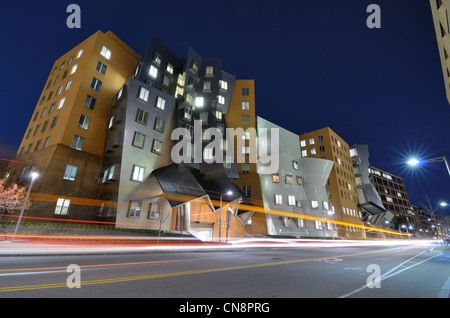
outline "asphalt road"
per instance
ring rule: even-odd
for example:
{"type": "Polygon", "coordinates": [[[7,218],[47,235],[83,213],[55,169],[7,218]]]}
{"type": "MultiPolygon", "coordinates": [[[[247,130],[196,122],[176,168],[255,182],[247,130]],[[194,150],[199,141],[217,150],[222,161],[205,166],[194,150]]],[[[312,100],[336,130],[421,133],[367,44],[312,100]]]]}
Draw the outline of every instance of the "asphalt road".
{"type": "MultiPolygon", "coordinates": [[[[450,248],[436,245],[390,246],[294,247],[269,246],[225,251],[178,252],[164,253],[159,252],[123,253],[104,255],[32,256],[10,257],[0,257],[0,298],[41,298],[162,298],[190,299],[217,298],[237,303],[240,299],[264,300],[279,298],[448,298],[450,291],[450,248]]],[[[199,307],[194,310],[207,309],[199,307]]],[[[173,310],[180,310],[178,306],[173,310]]]]}

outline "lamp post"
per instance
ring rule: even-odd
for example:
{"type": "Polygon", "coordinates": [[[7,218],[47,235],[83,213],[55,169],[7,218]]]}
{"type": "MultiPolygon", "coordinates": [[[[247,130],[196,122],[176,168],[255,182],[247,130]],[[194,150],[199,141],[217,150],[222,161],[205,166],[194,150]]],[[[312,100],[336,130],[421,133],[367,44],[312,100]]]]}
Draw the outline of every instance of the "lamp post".
{"type": "Polygon", "coordinates": [[[445,164],[450,177],[450,166],[446,157],[447,156],[442,156],[436,158],[419,160],[415,158],[410,159],[407,163],[412,166],[416,166],[422,163],[429,163],[442,162],[442,160],[445,164]]]}
{"type": "Polygon", "coordinates": [[[32,172],[31,175],[31,183],[30,183],[28,191],[22,207],[21,212],[18,219],[16,226],[11,242],[13,241],[18,230],[23,214],[28,201],[29,196],[34,182],[39,175],[38,173],[34,172],[32,172]]]}
{"type": "MultiPolygon", "coordinates": [[[[220,198],[220,208],[219,225],[219,244],[221,241],[221,234],[222,218],[222,199],[223,195],[221,193],[220,198]]],[[[233,192],[231,191],[227,191],[226,195],[227,194],[229,196],[233,194],[233,192]]],[[[227,226],[228,228],[228,225],[227,226]]]]}

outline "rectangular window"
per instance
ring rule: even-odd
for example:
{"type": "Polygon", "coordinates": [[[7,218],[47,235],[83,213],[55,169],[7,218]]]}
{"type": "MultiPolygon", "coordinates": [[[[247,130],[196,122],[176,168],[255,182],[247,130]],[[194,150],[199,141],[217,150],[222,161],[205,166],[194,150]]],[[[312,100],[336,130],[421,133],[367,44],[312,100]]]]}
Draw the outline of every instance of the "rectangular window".
{"type": "Polygon", "coordinates": [[[242,88],[242,96],[249,96],[249,88],[242,88]]]}
{"type": "Polygon", "coordinates": [[[72,166],[74,165],[67,164],[66,167],[65,172],[63,178],[63,179],[73,181],[75,181],[77,170],[78,169],[77,166],[72,166]]]}
{"type": "Polygon", "coordinates": [[[90,109],[94,109],[95,103],[96,103],[96,99],[88,95],[87,95],[84,105],[86,107],[90,109]]]}
{"type": "Polygon", "coordinates": [[[218,104],[220,105],[224,105],[225,103],[225,97],[219,95],[218,98],[218,104]]]}
{"type": "Polygon", "coordinates": [[[214,74],[214,67],[212,66],[207,66],[206,69],[206,76],[213,76],[214,74]]]}
{"type": "Polygon", "coordinates": [[[137,201],[131,200],[130,202],[128,216],[131,217],[136,217],[136,218],[140,216],[141,207],[142,203],[141,201],[137,201]]]}
{"type": "Polygon", "coordinates": [[[111,56],[111,50],[109,49],[105,46],[103,46],[101,51],[100,54],[105,57],[105,58],[109,60],[111,56]]]}
{"type": "Polygon", "coordinates": [[[250,124],[250,116],[248,115],[242,115],[241,118],[241,123],[244,124],[250,124]]]}
{"type": "Polygon", "coordinates": [[[279,174],[273,174],[272,179],[274,183],[279,183],[279,174]]]}
{"type": "Polygon", "coordinates": [[[295,196],[293,195],[288,195],[288,205],[293,206],[297,205],[296,204],[295,196]]]}
{"type": "Polygon", "coordinates": [[[154,78],[156,78],[158,73],[158,70],[155,66],[151,65],[149,71],[149,75],[154,78]]]}
{"type": "Polygon", "coordinates": [[[105,75],[106,70],[108,66],[103,63],[99,61],[98,62],[96,67],[96,71],[97,71],[103,75],[105,75]]]}
{"type": "Polygon", "coordinates": [[[141,109],[138,109],[136,120],[136,122],[140,123],[144,125],[146,125],[148,120],[148,117],[149,113],[141,109]]]}
{"type": "Polygon", "coordinates": [[[45,132],[48,126],[49,120],[45,121],[44,125],[41,131],[41,132],[45,132]]]}
{"type": "Polygon", "coordinates": [[[93,77],[91,82],[90,87],[91,88],[97,91],[100,91],[102,83],[101,81],[94,77],[93,77]]]}
{"type": "Polygon", "coordinates": [[[149,92],[150,91],[143,87],[140,87],[138,98],[143,101],[148,102],[149,92]]]}
{"type": "Polygon", "coordinates": [[[226,91],[228,87],[228,83],[226,81],[220,80],[219,81],[219,89],[225,91],[226,91]]]}
{"type": "Polygon", "coordinates": [[[149,207],[149,218],[152,219],[159,219],[160,213],[161,205],[156,203],[151,203],[149,207]]]}
{"type": "Polygon", "coordinates": [[[58,198],[55,209],[54,214],[61,215],[68,215],[68,212],[70,204],[70,200],[61,198],[58,198]]]}
{"type": "Polygon", "coordinates": [[[314,200],[311,200],[311,205],[312,209],[317,209],[318,207],[318,201],[314,200]]]}
{"type": "Polygon", "coordinates": [[[154,139],[153,142],[152,148],[152,152],[156,154],[161,154],[162,150],[162,145],[164,144],[160,141],[156,139],[154,139]]]}
{"type": "Polygon", "coordinates": [[[78,126],[82,128],[87,130],[89,128],[90,120],[91,120],[90,117],[86,116],[82,114],[81,114],[79,119],[78,126]]]}
{"type": "Polygon", "coordinates": [[[84,144],[85,138],[82,137],[77,135],[74,135],[72,142],[71,147],[78,150],[82,150],[84,144]]]}
{"type": "Polygon", "coordinates": [[[249,110],[249,101],[242,101],[242,110],[249,110]]]}
{"type": "Polygon", "coordinates": [[[251,197],[251,186],[243,186],[243,189],[242,187],[244,197],[249,198],[251,197]]]}
{"type": "Polygon", "coordinates": [[[250,173],[250,163],[242,163],[241,170],[242,168],[242,173],[250,173]]]}
{"type": "Polygon", "coordinates": [[[156,106],[155,106],[156,108],[161,110],[164,111],[165,107],[165,100],[159,96],[158,95],[156,102],[156,106]]]}
{"type": "Polygon", "coordinates": [[[147,137],[143,134],[138,132],[135,132],[132,145],[139,148],[144,148],[145,141],[145,137],[147,137]]]}
{"type": "Polygon", "coordinates": [[[285,179],[286,184],[293,184],[293,176],[288,174],[286,174],[285,179]]]}
{"type": "Polygon", "coordinates": [[[297,184],[303,186],[303,178],[301,176],[297,176],[297,184]]]}
{"type": "Polygon", "coordinates": [[[155,130],[162,133],[163,131],[164,133],[165,121],[163,119],[156,117],[155,119],[154,130],[155,130]]]}
{"type": "Polygon", "coordinates": [[[282,204],[282,195],[280,194],[275,194],[275,204],[280,205],[282,204]]]}
{"type": "Polygon", "coordinates": [[[145,168],[137,165],[133,165],[132,176],[131,175],[131,180],[134,181],[142,182],[143,180],[145,168]]]}

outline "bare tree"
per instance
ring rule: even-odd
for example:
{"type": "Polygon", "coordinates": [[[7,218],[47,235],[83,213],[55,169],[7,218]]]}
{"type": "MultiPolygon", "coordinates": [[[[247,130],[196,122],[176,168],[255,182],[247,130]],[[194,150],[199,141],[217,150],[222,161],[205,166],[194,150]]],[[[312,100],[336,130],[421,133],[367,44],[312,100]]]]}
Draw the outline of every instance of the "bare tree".
{"type": "MultiPolygon", "coordinates": [[[[27,192],[27,190],[25,187],[21,187],[16,184],[13,184],[9,186],[6,186],[4,181],[0,179],[0,210],[2,214],[2,218],[1,221],[3,221],[4,216],[8,214],[12,214],[21,209],[24,203],[27,192]]],[[[28,200],[25,209],[29,209],[31,206],[31,200],[28,200]]]]}

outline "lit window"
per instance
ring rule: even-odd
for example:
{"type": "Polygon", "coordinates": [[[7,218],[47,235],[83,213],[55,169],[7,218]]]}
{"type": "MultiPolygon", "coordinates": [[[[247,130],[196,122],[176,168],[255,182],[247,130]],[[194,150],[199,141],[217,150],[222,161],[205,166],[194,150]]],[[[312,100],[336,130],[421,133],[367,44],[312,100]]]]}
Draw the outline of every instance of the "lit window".
{"type": "Polygon", "coordinates": [[[216,119],[220,121],[222,120],[223,113],[220,111],[216,111],[215,114],[216,119]]]}
{"type": "Polygon", "coordinates": [[[158,96],[157,99],[156,104],[156,108],[160,109],[160,110],[164,111],[165,107],[165,100],[162,98],[158,96]]]}
{"type": "Polygon", "coordinates": [[[167,66],[166,71],[171,74],[173,74],[173,66],[169,63],[167,66]]]}
{"type": "Polygon", "coordinates": [[[209,81],[205,81],[203,85],[203,90],[209,90],[207,91],[211,90],[211,82],[209,81]]]}
{"type": "Polygon", "coordinates": [[[149,94],[149,90],[145,89],[147,88],[141,87],[140,86],[139,94],[138,98],[146,102],[148,101],[149,94]]]}
{"type": "Polygon", "coordinates": [[[137,165],[133,165],[132,175],[131,180],[134,181],[142,182],[143,180],[145,168],[137,165]]]}
{"type": "Polygon", "coordinates": [[[313,209],[317,209],[318,207],[318,201],[315,200],[311,200],[311,206],[313,209]]]}
{"type": "Polygon", "coordinates": [[[83,53],[83,49],[79,50],[76,59],[77,57],[77,59],[81,57],[83,53]]]}
{"type": "Polygon", "coordinates": [[[67,163],[63,179],[73,181],[75,181],[75,179],[77,171],[78,168],[75,166],[68,164],[67,163]]]}
{"type": "Polygon", "coordinates": [[[61,215],[67,215],[68,213],[69,208],[70,204],[70,200],[61,198],[58,198],[54,214],[61,215]]]}
{"type": "Polygon", "coordinates": [[[314,148],[313,147],[310,151],[312,155],[315,155],[316,153],[316,149],[314,148]]]}
{"type": "Polygon", "coordinates": [[[303,157],[307,157],[307,150],[302,150],[301,154],[302,156],[303,157]]]}
{"type": "Polygon", "coordinates": [[[303,139],[300,143],[301,147],[305,147],[306,145],[306,141],[304,140],[303,139]]]}
{"type": "Polygon", "coordinates": [[[309,144],[311,145],[315,144],[314,138],[310,138],[309,140],[309,144]]]}
{"type": "Polygon", "coordinates": [[[206,76],[213,76],[213,70],[214,70],[213,66],[207,66],[206,69],[206,76]]]}
{"type": "Polygon", "coordinates": [[[292,175],[290,175],[286,174],[285,178],[285,182],[288,184],[293,184],[293,179],[292,175]]]}
{"type": "Polygon", "coordinates": [[[249,102],[247,101],[242,101],[242,110],[249,110],[249,102]]]}
{"type": "Polygon", "coordinates": [[[218,98],[218,102],[220,105],[224,105],[225,103],[225,97],[219,95],[218,98]]]}
{"type": "Polygon", "coordinates": [[[204,98],[202,97],[196,97],[195,102],[195,106],[199,107],[203,107],[204,103],[204,98]]]}
{"type": "Polygon", "coordinates": [[[288,205],[293,206],[297,205],[296,204],[295,196],[293,195],[288,195],[288,205]]]}
{"type": "Polygon", "coordinates": [[[151,65],[150,67],[149,74],[151,77],[156,78],[158,73],[158,69],[155,66],[151,65]]]}
{"type": "Polygon", "coordinates": [[[228,83],[226,81],[220,80],[219,83],[219,87],[221,90],[225,90],[226,91],[228,87],[228,83]]]}
{"type": "Polygon", "coordinates": [[[273,174],[272,178],[274,183],[279,183],[279,174],[273,174]]]}
{"type": "Polygon", "coordinates": [[[111,56],[111,50],[104,46],[103,46],[101,51],[100,54],[105,57],[105,58],[109,60],[111,56]]]}
{"type": "Polygon", "coordinates": [[[282,195],[280,194],[275,194],[275,204],[280,205],[282,204],[282,195]]]}
{"type": "Polygon", "coordinates": [[[297,170],[299,169],[298,162],[297,161],[293,161],[293,167],[296,171],[297,170]]]}

